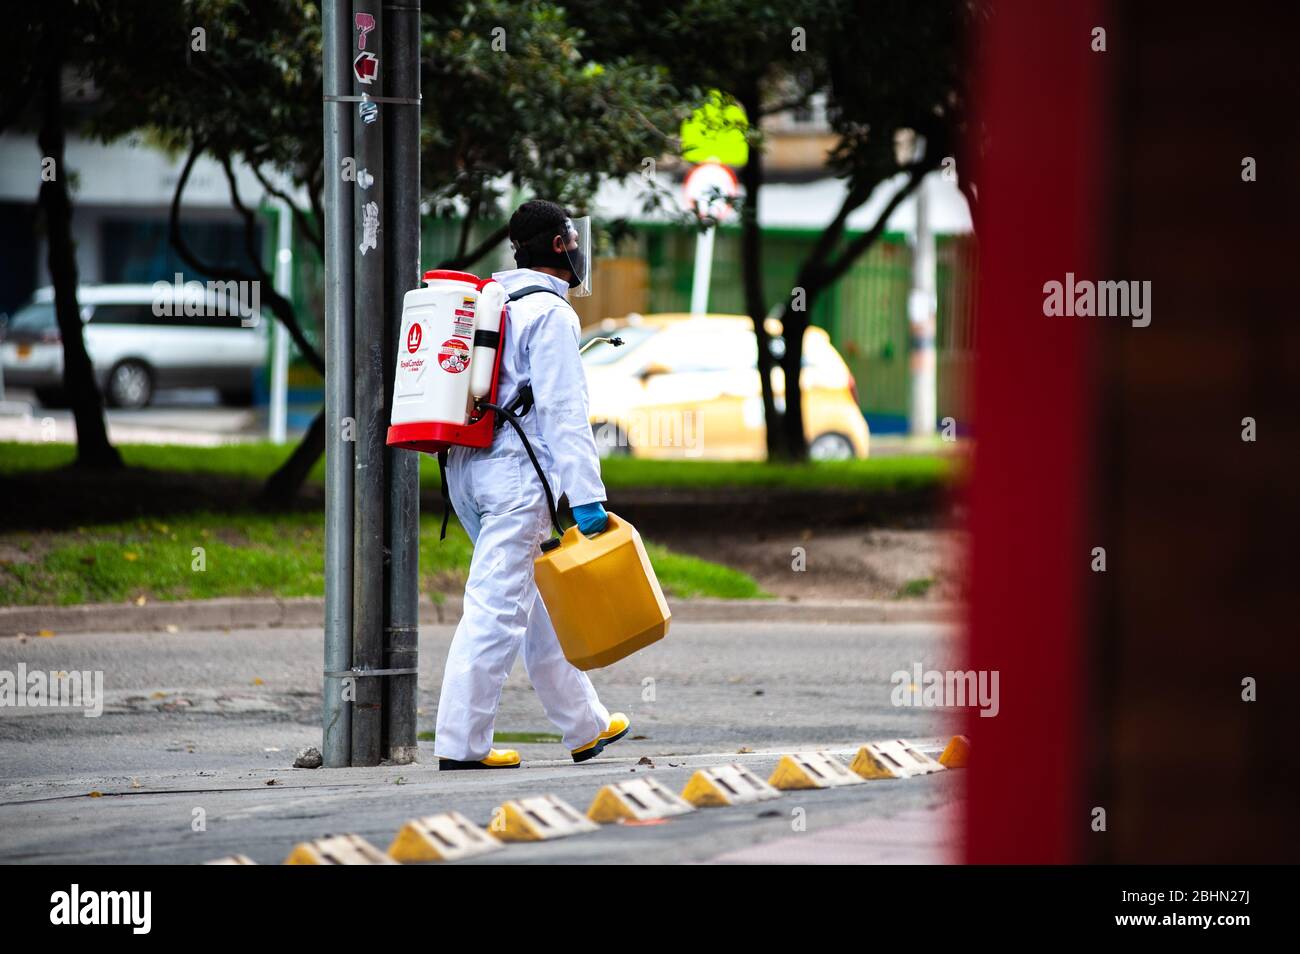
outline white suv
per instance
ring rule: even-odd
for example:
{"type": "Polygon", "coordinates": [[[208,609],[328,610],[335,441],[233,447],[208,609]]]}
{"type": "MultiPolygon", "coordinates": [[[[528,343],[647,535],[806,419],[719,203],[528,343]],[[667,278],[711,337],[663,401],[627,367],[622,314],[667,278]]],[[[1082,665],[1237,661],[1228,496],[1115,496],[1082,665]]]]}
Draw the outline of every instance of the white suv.
{"type": "MultiPolygon", "coordinates": [[[[267,328],[270,320],[258,314],[254,327],[248,327],[231,308],[217,308],[217,299],[210,295],[186,316],[185,295],[170,292],[171,315],[155,315],[158,293],[152,285],[81,286],[78,291],[86,347],[98,382],[110,406],[136,409],[148,405],[158,388],[215,387],[226,404],[251,404],[255,372],[265,364],[268,355],[267,328]]],[[[33,388],[42,404],[60,404],[63,385],[63,348],[56,320],[53,289],[43,288],[8,320],[0,349],[5,386],[33,388]]]]}

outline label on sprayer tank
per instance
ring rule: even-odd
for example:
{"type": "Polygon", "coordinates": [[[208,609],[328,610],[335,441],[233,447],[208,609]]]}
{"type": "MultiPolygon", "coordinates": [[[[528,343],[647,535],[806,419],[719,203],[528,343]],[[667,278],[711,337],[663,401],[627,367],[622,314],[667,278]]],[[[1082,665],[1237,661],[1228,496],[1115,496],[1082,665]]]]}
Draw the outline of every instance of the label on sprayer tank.
{"type": "Polygon", "coordinates": [[[462,372],[469,366],[470,354],[468,343],[457,338],[452,338],[443,342],[438,354],[438,362],[440,367],[447,372],[455,374],[462,372]]]}

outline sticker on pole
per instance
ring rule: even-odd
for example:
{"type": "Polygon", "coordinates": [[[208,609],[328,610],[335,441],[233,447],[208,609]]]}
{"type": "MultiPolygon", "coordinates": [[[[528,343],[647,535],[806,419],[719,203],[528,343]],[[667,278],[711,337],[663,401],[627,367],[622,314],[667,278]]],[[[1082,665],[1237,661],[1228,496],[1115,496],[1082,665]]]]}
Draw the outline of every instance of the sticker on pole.
{"type": "Polygon", "coordinates": [[[376,21],[372,14],[364,12],[359,12],[355,14],[354,22],[358,34],[358,50],[365,50],[367,41],[365,36],[376,28],[376,21]]]}
{"type": "Polygon", "coordinates": [[[363,51],[354,60],[353,69],[357,81],[365,85],[371,84],[377,76],[379,64],[378,58],[373,52],[363,51]]]}
{"type": "Polygon", "coordinates": [[[443,342],[438,355],[438,363],[443,370],[453,374],[463,372],[469,365],[470,353],[466,342],[456,338],[452,338],[443,342]]]}
{"type": "Polygon", "coordinates": [[[373,124],[377,121],[379,114],[379,105],[371,100],[368,93],[363,93],[360,101],[358,105],[358,114],[364,124],[369,125],[373,124]]]}

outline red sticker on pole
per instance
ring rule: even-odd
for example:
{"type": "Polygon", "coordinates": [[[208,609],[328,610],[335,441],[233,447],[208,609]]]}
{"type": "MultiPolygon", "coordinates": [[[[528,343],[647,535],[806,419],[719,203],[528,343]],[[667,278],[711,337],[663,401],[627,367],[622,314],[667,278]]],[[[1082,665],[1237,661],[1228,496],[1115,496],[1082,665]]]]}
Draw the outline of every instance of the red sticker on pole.
{"type": "Polygon", "coordinates": [[[365,50],[366,46],[366,35],[375,29],[376,23],[373,14],[362,12],[355,13],[355,26],[358,31],[358,50],[365,50]]]}
{"type": "Polygon", "coordinates": [[[368,85],[372,83],[377,76],[378,68],[378,57],[370,52],[361,52],[354,61],[354,75],[360,83],[368,85]]]}
{"type": "Polygon", "coordinates": [[[462,372],[469,366],[470,353],[466,342],[456,338],[445,340],[438,354],[438,365],[447,372],[455,374],[462,372]]]}

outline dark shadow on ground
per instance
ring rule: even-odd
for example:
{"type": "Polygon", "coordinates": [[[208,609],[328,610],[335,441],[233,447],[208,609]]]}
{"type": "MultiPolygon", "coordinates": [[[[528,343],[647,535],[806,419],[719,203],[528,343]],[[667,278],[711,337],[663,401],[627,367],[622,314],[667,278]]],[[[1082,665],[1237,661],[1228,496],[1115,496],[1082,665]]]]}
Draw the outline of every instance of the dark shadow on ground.
{"type": "MultiPolygon", "coordinates": [[[[738,530],[772,532],[879,527],[924,528],[947,522],[950,503],[947,491],[939,486],[863,493],[833,490],[745,489],[622,488],[612,491],[607,506],[637,526],[644,535],[708,531],[726,533],[738,530]]],[[[135,467],[116,472],[94,472],[69,467],[0,476],[0,531],[63,530],[85,525],[198,512],[231,512],[259,509],[258,496],[263,484],[259,479],[207,473],[180,473],[135,467]]],[[[324,509],[324,487],[308,483],[289,507],[277,506],[268,510],[300,512],[324,509]]],[[[443,504],[436,489],[424,489],[421,495],[422,512],[441,515],[443,504]]]]}

